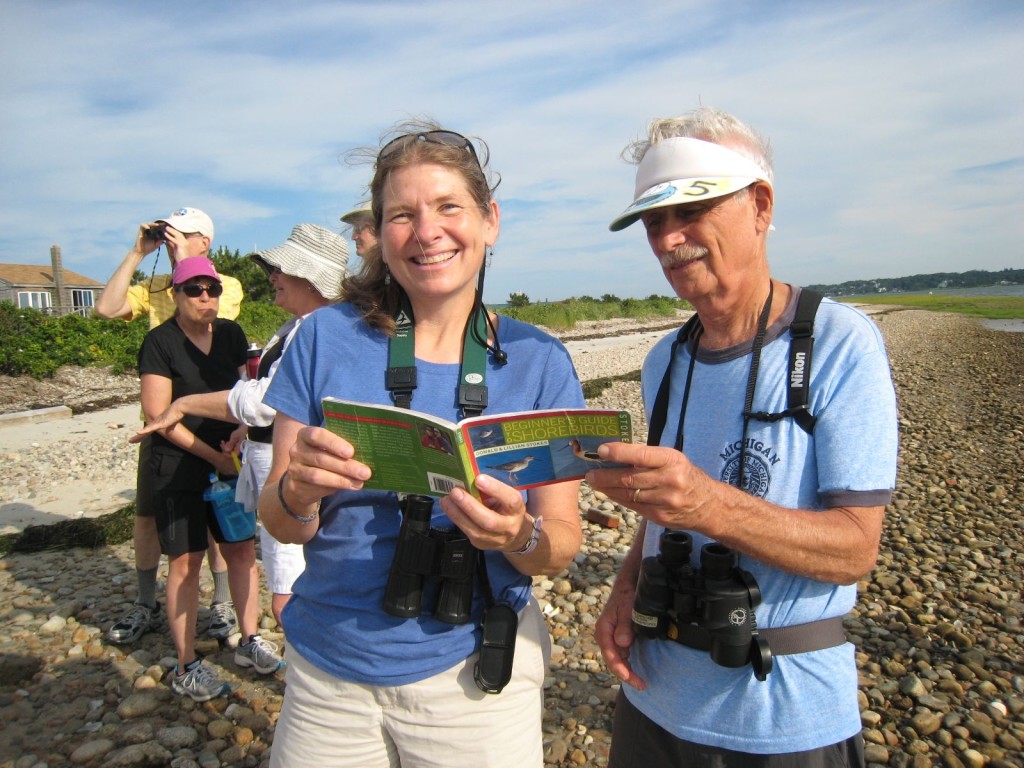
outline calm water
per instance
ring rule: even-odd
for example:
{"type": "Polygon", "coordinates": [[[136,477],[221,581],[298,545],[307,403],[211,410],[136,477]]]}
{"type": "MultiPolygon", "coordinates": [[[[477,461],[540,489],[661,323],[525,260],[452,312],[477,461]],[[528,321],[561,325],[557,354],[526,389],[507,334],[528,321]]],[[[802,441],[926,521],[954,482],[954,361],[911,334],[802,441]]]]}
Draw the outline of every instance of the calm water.
{"type": "MultiPolygon", "coordinates": [[[[934,289],[930,291],[904,292],[895,293],[891,295],[934,295],[968,297],[1024,297],[1024,285],[1001,285],[973,288],[943,289],[934,289]]],[[[1024,333],[1024,319],[1010,319],[1008,320],[981,320],[982,324],[986,327],[995,330],[1024,333]]]]}
{"type": "Polygon", "coordinates": [[[1014,285],[1001,285],[971,288],[937,289],[918,291],[894,292],[894,295],[939,295],[969,297],[1024,297],[1024,283],[1014,285]]]}
{"type": "Polygon", "coordinates": [[[947,289],[935,289],[931,291],[920,292],[927,294],[972,297],[1024,297],[1024,285],[1018,284],[1016,285],[1001,285],[973,288],[947,289]]]}

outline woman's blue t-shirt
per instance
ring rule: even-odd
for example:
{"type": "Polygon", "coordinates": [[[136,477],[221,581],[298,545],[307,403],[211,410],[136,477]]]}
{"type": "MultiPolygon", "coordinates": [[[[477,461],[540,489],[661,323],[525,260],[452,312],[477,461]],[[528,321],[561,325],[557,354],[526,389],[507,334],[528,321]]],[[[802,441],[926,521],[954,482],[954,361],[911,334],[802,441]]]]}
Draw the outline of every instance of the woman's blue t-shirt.
{"type": "MultiPolygon", "coordinates": [[[[430,581],[424,593],[423,613],[416,619],[400,619],[383,612],[382,602],[402,520],[396,493],[365,491],[334,493],[322,505],[318,532],[305,546],[306,569],[295,584],[283,617],[289,641],[308,661],[338,678],[373,685],[401,685],[430,677],[454,666],[477,650],[483,601],[479,588],[475,590],[472,622],[457,626],[441,623],[431,615],[436,586],[430,581]]],[[[367,327],[353,306],[344,302],[314,312],[302,325],[282,359],[264,402],[275,410],[305,424],[323,425],[321,399],[327,396],[383,404],[393,404],[384,385],[388,356],[388,337],[367,327]]],[[[498,367],[489,355],[487,371],[489,414],[551,408],[583,408],[582,389],[565,346],[537,328],[502,316],[497,333],[502,349],[508,353],[508,364],[498,367]]],[[[456,404],[459,364],[437,364],[417,360],[417,383],[411,407],[455,422],[461,417],[456,404]]],[[[515,570],[501,553],[487,553],[487,569],[495,599],[508,601],[518,611],[530,597],[531,579],[515,570]]],[[[435,502],[431,526],[448,529],[454,527],[435,502]]]]}

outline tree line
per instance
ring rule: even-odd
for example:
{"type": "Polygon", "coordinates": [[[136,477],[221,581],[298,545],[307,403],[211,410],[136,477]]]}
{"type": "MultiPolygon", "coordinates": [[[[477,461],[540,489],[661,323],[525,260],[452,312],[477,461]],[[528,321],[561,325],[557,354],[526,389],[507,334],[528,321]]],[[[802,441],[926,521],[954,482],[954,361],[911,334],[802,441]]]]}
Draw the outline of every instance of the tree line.
{"type": "Polygon", "coordinates": [[[1015,269],[1007,268],[999,271],[972,270],[959,273],[945,272],[915,275],[896,278],[882,278],[848,281],[837,284],[815,284],[807,287],[829,296],[846,296],[872,294],[882,292],[916,292],[940,289],[987,287],[1002,284],[1024,284],[1024,269],[1015,269]]]}

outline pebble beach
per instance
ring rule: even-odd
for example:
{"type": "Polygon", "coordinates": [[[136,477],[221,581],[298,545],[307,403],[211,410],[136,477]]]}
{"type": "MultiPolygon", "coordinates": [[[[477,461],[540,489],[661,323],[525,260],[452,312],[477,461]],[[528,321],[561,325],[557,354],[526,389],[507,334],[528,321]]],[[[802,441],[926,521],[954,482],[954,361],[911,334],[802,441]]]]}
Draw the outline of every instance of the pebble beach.
{"type": "MultiPolygon", "coordinates": [[[[966,317],[890,307],[871,310],[889,349],[899,404],[901,450],[896,492],[887,514],[878,564],[859,585],[860,600],[844,624],[857,649],[860,703],[868,766],[972,768],[1024,766],[1024,476],[1018,462],[1024,446],[1024,334],[991,330],[966,317]]],[[[206,611],[200,610],[198,650],[234,685],[231,695],[200,704],[173,695],[165,679],[175,660],[167,634],[150,632],[132,646],[110,645],[103,634],[135,597],[132,546],[127,544],[0,556],[0,768],[53,768],[57,766],[266,767],[284,691],[283,673],[261,678],[234,665],[232,649],[205,638],[206,611]]],[[[554,579],[535,578],[534,592],[546,614],[555,650],[545,687],[545,768],[606,765],[617,680],[606,672],[592,630],[638,525],[637,515],[584,486],[578,501],[585,541],[572,566],[554,579]]],[[[12,450],[0,440],[4,471],[0,504],[32,503],[96,474],[134,486],[136,448],[126,442],[135,424],[109,424],[103,431],[67,441],[12,450]]],[[[634,372],[670,321],[589,323],[559,336],[569,348],[582,381],[634,372]]],[[[637,441],[646,437],[638,383],[619,381],[588,402],[592,407],[625,408],[632,413],[637,441]]],[[[265,595],[262,623],[264,638],[283,643],[265,595]]],[[[208,603],[213,587],[205,570],[201,606],[208,603]]]]}

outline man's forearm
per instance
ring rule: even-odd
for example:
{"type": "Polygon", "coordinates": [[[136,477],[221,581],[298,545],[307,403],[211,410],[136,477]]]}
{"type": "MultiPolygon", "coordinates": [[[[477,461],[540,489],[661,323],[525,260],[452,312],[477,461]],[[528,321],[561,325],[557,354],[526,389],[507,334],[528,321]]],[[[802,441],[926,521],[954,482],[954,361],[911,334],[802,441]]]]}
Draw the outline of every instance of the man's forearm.
{"type": "Polygon", "coordinates": [[[134,272],[145,256],[133,248],[126,256],[119,267],[111,277],[96,302],[95,309],[98,314],[106,318],[115,318],[128,316],[131,312],[131,308],[127,301],[127,294],[134,272]]]}

